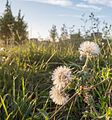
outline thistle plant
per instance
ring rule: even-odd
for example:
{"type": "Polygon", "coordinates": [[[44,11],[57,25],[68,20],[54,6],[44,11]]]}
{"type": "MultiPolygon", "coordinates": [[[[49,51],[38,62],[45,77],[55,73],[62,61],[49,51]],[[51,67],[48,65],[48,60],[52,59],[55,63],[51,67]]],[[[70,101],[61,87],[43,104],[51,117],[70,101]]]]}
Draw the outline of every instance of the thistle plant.
{"type": "Polygon", "coordinates": [[[64,91],[64,90],[72,80],[71,72],[70,68],[69,68],[65,66],[59,66],[61,67],[57,67],[54,71],[52,75],[52,77],[53,85],[54,85],[51,89],[50,93],[50,97],[53,101],[54,102],[56,103],[54,104],[63,105],[67,101],[69,97],[68,96],[64,91]]]}
{"type": "Polygon", "coordinates": [[[54,71],[52,75],[52,77],[53,85],[57,87],[55,88],[58,88],[60,90],[65,88],[72,80],[71,72],[70,68],[69,68],[65,66],[59,66],[61,67],[57,67],[54,71]]]}
{"type": "Polygon", "coordinates": [[[82,57],[85,56],[86,58],[86,60],[84,66],[82,68],[83,71],[87,65],[89,60],[91,57],[95,57],[99,55],[100,53],[100,49],[97,43],[88,41],[86,41],[82,43],[82,45],[81,43],[79,48],[80,56],[80,60],[82,60],[82,57]]]}
{"type": "Polygon", "coordinates": [[[63,67],[61,66],[56,68],[53,72],[52,76],[53,86],[51,89],[50,93],[50,97],[55,104],[60,105],[62,106],[58,108],[50,118],[51,119],[69,102],[74,99],[75,99],[75,103],[81,98],[84,103],[87,107],[85,109],[84,114],[83,114],[81,119],[91,119],[92,117],[98,119],[96,118],[101,118],[105,117],[105,115],[101,116],[100,115],[99,111],[96,109],[95,105],[94,94],[92,94],[92,91],[96,92],[96,88],[105,82],[109,80],[107,79],[106,79],[96,84],[90,84],[90,81],[87,79],[91,79],[92,75],[90,73],[89,75],[88,69],[84,69],[87,68],[89,68],[88,63],[89,65],[89,60],[91,60],[91,58],[98,57],[98,56],[100,53],[100,48],[97,43],[88,41],[86,41],[82,43],[79,48],[80,56],[81,61],[82,61],[82,57],[86,57],[86,59],[85,63],[82,67],[82,68],[81,72],[78,71],[75,76],[77,77],[75,78],[80,78],[79,80],[75,81],[77,86],[72,85],[72,82],[74,82],[72,77],[73,76],[73,72],[72,74],[71,69],[65,66],[63,67]],[[67,93],[65,93],[65,90],[66,86],[70,85],[71,84],[72,88],[76,91],[73,92],[75,93],[71,95],[67,93]],[[74,86],[74,89],[73,87],[74,86]]]}
{"type": "MultiPolygon", "coordinates": [[[[57,67],[53,72],[52,77],[53,85],[54,85],[51,89],[50,93],[50,97],[53,101],[54,102],[56,103],[54,104],[63,105],[67,101],[69,97],[68,96],[65,92],[64,94],[64,90],[68,84],[72,82],[72,76],[71,69],[65,66],[59,66],[61,67],[57,67]]],[[[84,56],[86,57],[86,60],[84,66],[82,67],[82,71],[84,71],[87,66],[88,62],[91,57],[95,57],[95,56],[99,55],[100,51],[100,49],[98,45],[96,43],[88,41],[83,42],[80,46],[79,50],[80,54],[80,58],[84,56]]],[[[81,89],[82,85],[83,85],[81,81],[81,85],[80,83],[78,87],[79,90],[77,90],[78,92],[79,95],[84,89],[81,89]]],[[[83,80],[83,75],[82,78],[83,80]]]]}
{"type": "Polygon", "coordinates": [[[66,102],[68,99],[69,98],[67,94],[60,90],[55,86],[54,85],[51,89],[50,93],[50,97],[53,101],[55,104],[62,105],[65,103],[66,103],[66,102]]]}

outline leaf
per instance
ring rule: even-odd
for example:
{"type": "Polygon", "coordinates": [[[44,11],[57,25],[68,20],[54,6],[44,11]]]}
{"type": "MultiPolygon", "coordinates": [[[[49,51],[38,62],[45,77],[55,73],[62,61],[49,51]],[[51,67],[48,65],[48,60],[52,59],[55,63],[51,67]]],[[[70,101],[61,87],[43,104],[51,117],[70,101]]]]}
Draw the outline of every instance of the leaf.
{"type": "Polygon", "coordinates": [[[13,112],[12,112],[7,116],[6,120],[9,120],[10,117],[13,112]]]}
{"type": "Polygon", "coordinates": [[[110,119],[111,117],[112,119],[112,107],[108,107],[107,111],[106,112],[106,120],[110,119]]]}
{"type": "Polygon", "coordinates": [[[38,109],[38,110],[45,119],[45,120],[49,120],[49,118],[47,112],[46,112],[43,110],[38,109]]]}
{"type": "Polygon", "coordinates": [[[2,104],[7,117],[8,117],[8,112],[3,98],[0,96],[1,102],[2,104]]]}
{"type": "Polygon", "coordinates": [[[25,95],[25,84],[23,76],[22,78],[22,88],[23,98],[25,95]]]}

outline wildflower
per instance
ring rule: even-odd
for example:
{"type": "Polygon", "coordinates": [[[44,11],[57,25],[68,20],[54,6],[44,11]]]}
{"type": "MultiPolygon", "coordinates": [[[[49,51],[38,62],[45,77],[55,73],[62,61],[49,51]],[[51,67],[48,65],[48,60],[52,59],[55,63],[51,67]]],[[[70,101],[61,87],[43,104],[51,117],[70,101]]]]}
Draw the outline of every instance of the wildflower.
{"type": "Polygon", "coordinates": [[[87,41],[83,42],[80,46],[79,50],[81,57],[84,56],[93,56],[93,57],[97,55],[99,55],[100,51],[100,50],[99,46],[94,42],[87,41]]]}
{"type": "Polygon", "coordinates": [[[58,87],[54,86],[51,88],[50,95],[50,97],[53,101],[55,104],[62,105],[67,102],[68,98],[69,98],[68,95],[56,88],[58,87]]]}
{"type": "Polygon", "coordinates": [[[58,89],[62,89],[66,87],[71,81],[72,79],[71,74],[71,70],[65,66],[62,67],[63,66],[57,67],[57,69],[55,69],[52,75],[53,86],[54,84],[58,89]]]}

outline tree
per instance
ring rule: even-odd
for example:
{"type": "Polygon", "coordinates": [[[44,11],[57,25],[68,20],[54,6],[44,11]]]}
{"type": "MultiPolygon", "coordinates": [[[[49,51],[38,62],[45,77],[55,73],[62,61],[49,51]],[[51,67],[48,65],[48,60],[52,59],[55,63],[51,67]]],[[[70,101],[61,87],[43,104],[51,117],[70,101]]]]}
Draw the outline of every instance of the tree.
{"type": "Polygon", "coordinates": [[[7,0],[6,7],[5,11],[4,12],[3,16],[0,17],[0,38],[5,41],[5,44],[9,44],[11,37],[12,39],[12,34],[11,30],[13,27],[15,19],[12,14],[11,8],[9,4],[8,0],[7,0]]]}
{"type": "Polygon", "coordinates": [[[27,36],[28,34],[27,29],[27,25],[24,21],[24,16],[21,16],[21,10],[19,10],[18,15],[15,20],[14,29],[13,34],[14,32],[14,38],[16,43],[21,43],[28,38],[27,36]]]}
{"type": "Polygon", "coordinates": [[[51,38],[53,42],[55,42],[58,35],[57,33],[57,29],[55,25],[52,25],[52,27],[50,31],[50,38],[51,38]]]}
{"type": "Polygon", "coordinates": [[[4,41],[6,43],[4,44],[17,43],[21,43],[26,39],[27,39],[28,32],[27,31],[27,25],[24,21],[24,16],[21,16],[21,10],[19,10],[18,15],[17,17],[14,17],[12,13],[11,7],[8,0],[7,0],[6,7],[4,11],[3,17],[2,15],[0,18],[0,39],[4,41]]]}

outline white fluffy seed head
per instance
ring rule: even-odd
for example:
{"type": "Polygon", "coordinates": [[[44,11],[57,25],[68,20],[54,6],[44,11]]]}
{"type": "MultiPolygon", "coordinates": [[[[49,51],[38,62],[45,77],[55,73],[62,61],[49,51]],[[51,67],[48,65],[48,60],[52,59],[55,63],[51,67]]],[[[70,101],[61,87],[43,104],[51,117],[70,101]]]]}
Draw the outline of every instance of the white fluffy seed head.
{"type": "Polygon", "coordinates": [[[62,105],[67,102],[68,98],[69,98],[68,95],[56,88],[58,87],[54,86],[51,88],[50,95],[50,97],[54,103],[58,105],[62,105]]]}
{"type": "Polygon", "coordinates": [[[88,41],[83,42],[80,46],[79,51],[81,56],[87,56],[88,55],[93,57],[99,55],[100,51],[100,49],[97,43],[88,41]]]}
{"type": "Polygon", "coordinates": [[[62,67],[63,66],[57,67],[54,71],[52,75],[53,86],[54,84],[58,89],[62,89],[66,87],[71,81],[72,79],[71,72],[70,68],[69,68],[65,66],[62,67]]]}

